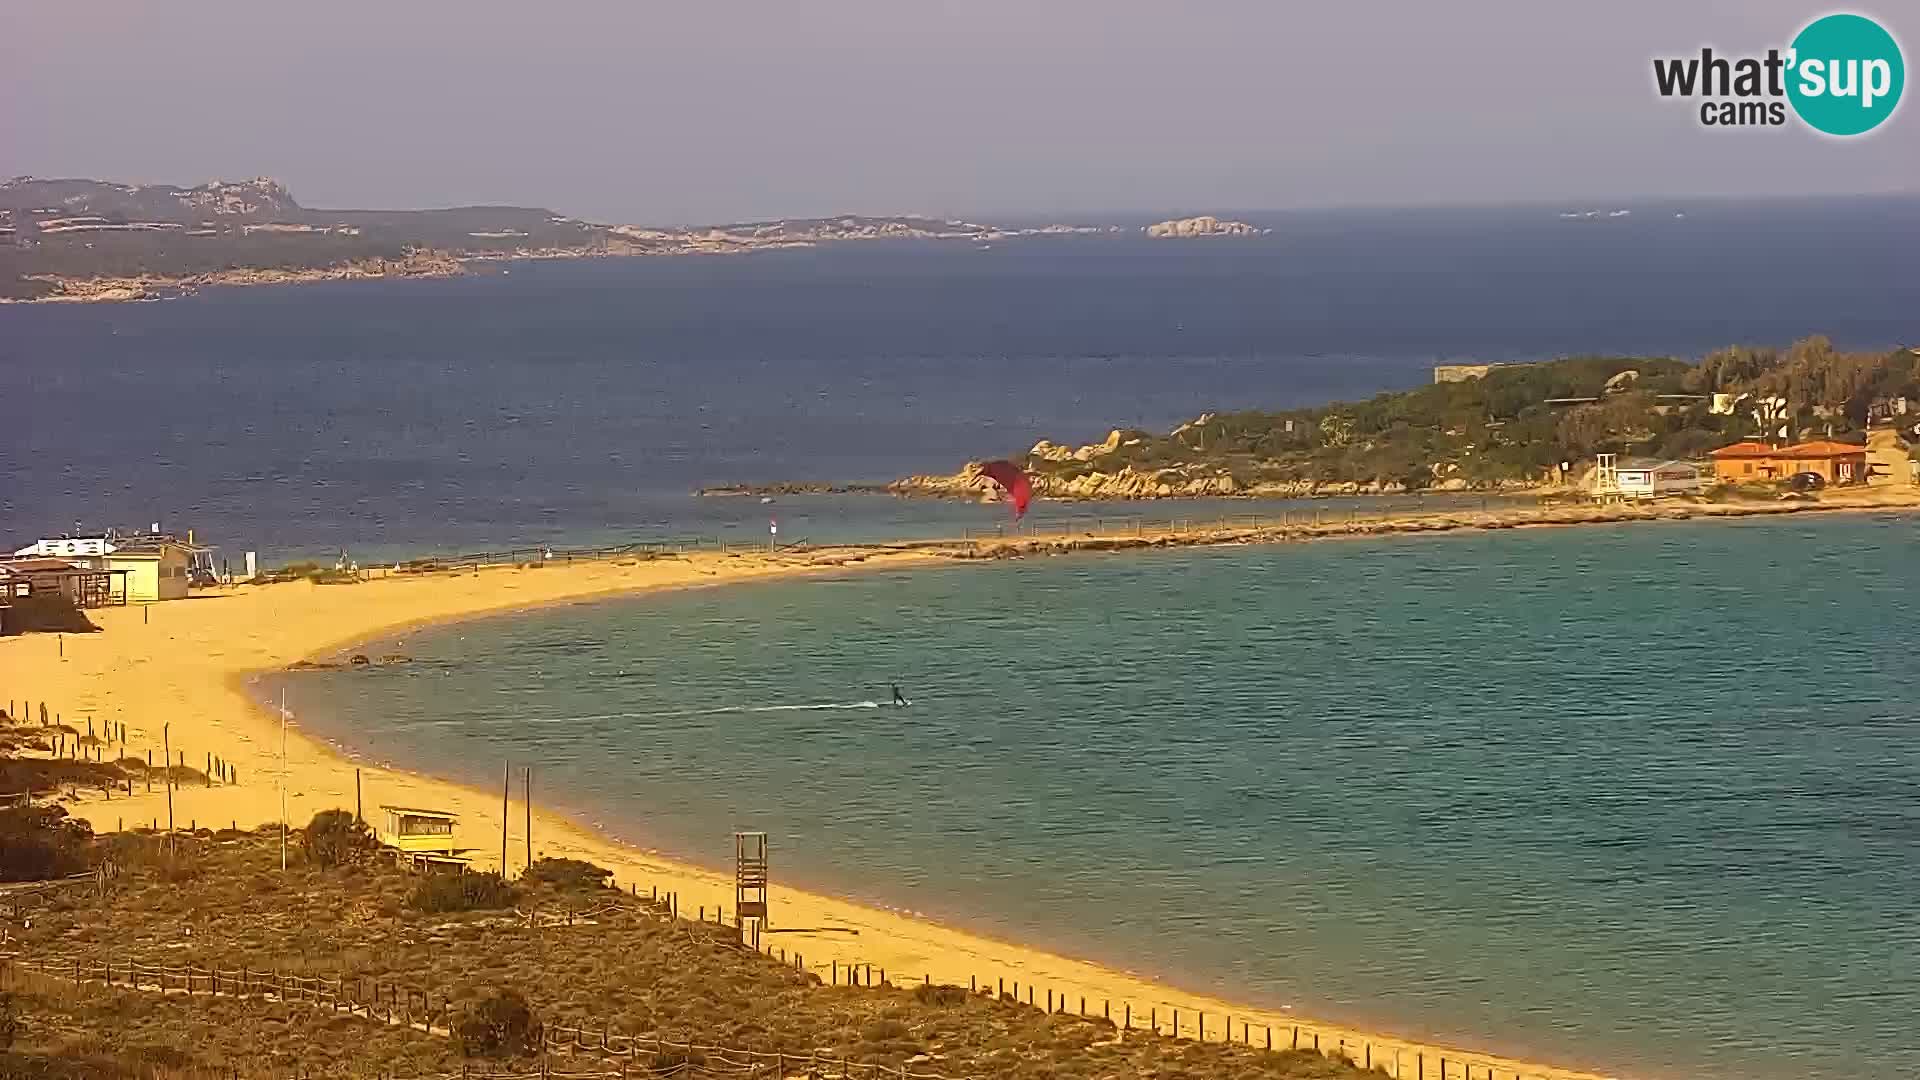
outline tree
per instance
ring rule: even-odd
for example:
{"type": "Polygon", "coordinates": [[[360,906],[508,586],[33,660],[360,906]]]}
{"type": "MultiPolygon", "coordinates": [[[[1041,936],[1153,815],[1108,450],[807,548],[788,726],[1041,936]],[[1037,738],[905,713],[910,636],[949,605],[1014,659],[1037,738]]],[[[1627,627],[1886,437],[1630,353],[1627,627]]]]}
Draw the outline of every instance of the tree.
{"type": "Polygon", "coordinates": [[[586,861],[564,858],[543,857],[525,869],[520,880],[525,885],[549,885],[561,889],[581,889],[594,890],[606,888],[613,872],[586,861]]]}
{"type": "Polygon", "coordinates": [[[335,809],[315,814],[305,832],[307,854],[314,862],[323,867],[332,867],[356,861],[376,849],[378,845],[369,828],[345,811],[335,809]]]}
{"type": "Polygon", "coordinates": [[[64,808],[53,805],[27,805],[0,810],[0,881],[36,881],[85,871],[89,867],[93,833],[88,823],[71,819],[64,808]]]}
{"type": "Polygon", "coordinates": [[[468,1057],[520,1057],[538,1052],[543,1046],[543,1027],[523,996],[513,989],[501,989],[467,1008],[454,1026],[453,1034],[460,1052],[468,1057]]]}

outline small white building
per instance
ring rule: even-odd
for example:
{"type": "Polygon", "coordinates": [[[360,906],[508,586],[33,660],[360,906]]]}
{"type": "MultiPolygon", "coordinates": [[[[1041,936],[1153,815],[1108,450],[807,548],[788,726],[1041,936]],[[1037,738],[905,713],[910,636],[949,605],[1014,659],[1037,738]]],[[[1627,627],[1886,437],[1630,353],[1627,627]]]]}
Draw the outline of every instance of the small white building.
{"type": "Polygon", "coordinates": [[[102,535],[47,537],[14,553],[17,558],[65,558],[77,566],[113,572],[118,592],[115,603],[148,602],[185,598],[197,567],[206,579],[211,579],[211,549],[156,531],[144,534],[122,534],[110,532],[102,535]]]}
{"type": "Polygon", "coordinates": [[[1672,495],[1695,494],[1704,490],[1712,476],[1712,468],[1697,462],[1673,459],[1633,458],[1617,459],[1612,455],[1600,455],[1594,478],[1594,493],[1601,497],[1648,499],[1672,495]]]}

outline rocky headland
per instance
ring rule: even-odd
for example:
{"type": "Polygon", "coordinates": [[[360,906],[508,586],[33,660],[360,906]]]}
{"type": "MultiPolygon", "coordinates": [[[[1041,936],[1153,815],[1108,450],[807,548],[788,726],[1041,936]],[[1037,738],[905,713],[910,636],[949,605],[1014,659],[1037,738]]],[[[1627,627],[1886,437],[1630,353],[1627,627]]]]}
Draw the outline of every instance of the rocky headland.
{"type": "Polygon", "coordinates": [[[729,254],[872,241],[986,244],[1007,238],[1117,233],[1120,227],[1061,224],[1006,226],[931,217],[846,215],[711,225],[658,226],[596,223],[535,207],[473,206],[411,211],[313,209],[300,205],[284,185],[268,178],[184,188],[174,185],[135,186],[88,179],[15,178],[0,183],[0,301],[127,301],[175,296],[208,285],[276,284],[381,277],[434,277],[460,274],[462,263],[496,260],[729,254]]]}
{"type": "MultiPolygon", "coordinates": [[[[1186,462],[1157,466],[1124,460],[1126,450],[1146,444],[1146,436],[1114,429],[1103,442],[1074,448],[1040,440],[1025,458],[1035,496],[1056,500],[1142,500],[1195,498],[1300,498],[1405,493],[1413,490],[1462,491],[1471,489],[1514,492],[1551,490],[1548,485],[1526,481],[1472,485],[1460,477],[1441,478],[1417,488],[1406,481],[1389,479],[1335,480],[1302,477],[1286,479],[1236,476],[1232,467],[1222,463],[1186,462]]],[[[924,474],[905,477],[884,487],[894,495],[993,500],[999,498],[998,486],[981,471],[985,462],[974,461],[952,474],[924,474]]]]}
{"type": "Polygon", "coordinates": [[[1184,219],[1172,219],[1145,226],[1142,231],[1150,238],[1182,238],[1228,236],[1251,236],[1264,235],[1272,231],[1241,221],[1223,220],[1210,215],[1203,215],[1184,219]]]}
{"type": "Polygon", "coordinates": [[[69,277],[53,275],[27,275],[23,280],[40,287],[31,298],[0,298],[0,302],[115,302],[154,299],[193,294],[203,287],[309,283],[313,282],[391,278],[427,278],[456,276],[465,272],[461,260],[440,252],[418,252],[398,258],[357,259],[328,266],[305,268],[242,267],[187,275],[145,274],[123,276],[69,277]]]}

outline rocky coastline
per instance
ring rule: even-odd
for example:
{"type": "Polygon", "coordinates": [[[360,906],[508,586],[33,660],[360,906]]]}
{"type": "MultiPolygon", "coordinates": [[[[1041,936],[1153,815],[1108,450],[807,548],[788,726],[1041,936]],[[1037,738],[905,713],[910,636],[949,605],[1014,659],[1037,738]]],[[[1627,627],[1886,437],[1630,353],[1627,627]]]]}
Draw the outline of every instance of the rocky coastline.
{"type": "Polygon", "coordinates": [[[1220,219],[1211,215],[1202,215],[1197,217],[1167,220],[1142,227],[1146,236],[1157,239],[1229,236],[1256,236],[1269,234],[1271,230],[1258,227],[1246,222],[1220,219]]]}
{"type": "Polygon", "coordinates": [[[798,495],[886,494],[890,492],[890,485],[874,484],[841,484],[793,482],[758,485],[720,485],[697,489],[694,494],[700,497],[768,497],[798,495]]]}
{"type": "MultiPolygon", "coordinates": [[[[1041,472],[1029,472],[1035,496],[1056,501],[1128,501],[1203,498],[1284,499],[1406,494],[1415,489],[1396,481],[1336,482],[1308,480],[1242,482],[1229,473],[1207,473],[1184,469],[1138,470],[1129,464],[1111,472],[1093,470],[1065,476],[1041,472]]],[[[971,462],[952,475],[913,475],[884,486],[893,495],[991,500],[998,499],[997,484],[980,472],[981,462],[971,462]]],[[[1521,481],[1475,486],[1451,477],[1419,489],[1439,492],[1486,491],[1490,493],[1550,493],[1560,488],[1521,481]]]]}
{"type": "MultiPolygon", "coordinates": [[[[1413,490],[1397,482],[1314,482],[1310,481],[1238,483],[1229,475],[1196,476],[1165,472],[1137,472],[1129,466],[1112,473],[1088,472],[1068,479],[1042,474],[1030,474],[1035,496],[1052,501],[1140,501],[1208,498],[1297,499],[1409,494],[1413,490]]],[[[701,497],[771,497],[805,495],[885,495],[908,498],[932,498],[988,502],[1000,500],[998,485],[979,471],[983,463],[973,461],[954,474],[920,474],[881,484],[835,484],[783,483],[728,485],[698,489],[695,494],[701,497]]],[[[1462,480],[1444,480],[1421,490],[1440,492],[1483,491],[1490,494],[1554,494],[1564,487],[1520,482],[1472,487],[1462,480]]]]}
{"type": "Polygon", "coordinates": [[[235,268],[184,276],[152,275],[73,277],[54,275],[30,275],[25,280],[43,284],[49,291],[33,298],[0,299],[0,303],[90,303],[139,301],[190,295],[205,287],[296,284],[329,281],[393,278],[436,278],[457,276],[466,272],[461,259],[438,252],[416,252],[397,259],[374,258],[358,259],[328,266],[308,268],[235,268]]]}

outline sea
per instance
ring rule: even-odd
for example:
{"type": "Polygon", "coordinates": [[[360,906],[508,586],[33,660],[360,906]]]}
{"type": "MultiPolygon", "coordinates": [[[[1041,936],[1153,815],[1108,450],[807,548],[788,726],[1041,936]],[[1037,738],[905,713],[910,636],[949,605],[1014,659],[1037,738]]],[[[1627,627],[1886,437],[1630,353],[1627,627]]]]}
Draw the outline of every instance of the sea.
{"type": "MultiPolygon", "coordinates": [[[[464,779],[487,779],[503,755],[536,762],[570,809],[689,859],[717,863],[735,826],[770,831],[786,882],[881,901],[1219,995],[1640,1077],[1908,1077],[1918,1061],[1920,749],[1912,700],[1914,524],[1904,517],[1854,517],[1570,530],[1047,560],[697,591],[487,620],[406,637],[414,666],[292,680],[300,722],[369,754],[464,779]],[[880,707],[894,681],[915,701],[907,713],[880,707]]],[[[1920,300],[1920,197],[1238,214],[1272,231],[1258,238],[1165,243],[1129,232],[958,245],[872,244],[727,257],[508,262],[460,279],[220,289],[153,304],[0,306],[0,536],[22,546],[51,531],[159,525],[266,564],[672,539],[836,540],[880,540],[1006,527],[999,507],[875,496],[698,498],[700,486],[777,481],[873,482],[1133,426],[1164,430],[1205,411],[1296,406],[1420,385],[1434,364],[1621,353],[1677,356],[1825,333],[1844,348],[1911,344],[1920,300]]],[[[1224,501],[1202,505],[1038,504],[1035,517],[1256,513],[1285,507],[1224,501]]]]}
{"type": "MultiPolygon", "coordinates": [[[[101,527],[190,529],[235,563],[250,549],[266,564],[341,553],[361,563],[417,553],[766,532],[759,505],[689,496],[698,486],[776,481],[883,481],[1024,451],[1040,438],[1080,444],[1127,425],[1163,431],[1206,411],[1299,406],[1420,385],[1438,362],[1529,360],[1593,352],[1693,356],[1730,343],[1780,344],[1821,332],[1844,346],[1883,347],[1920,338],[1920,197],[1825,201],[1638,203],[1474,209],[1242,214],[1270,234],[1178,243],[1118,235],[1045,237],[977,245],[874,244],[732,256],[515,262],[461,279],[218,289],[180,300],[125,305],[0,305],[0,532],[10,537],[101,527]]],[[[842,539],[965,527],[931,507],[860,502],[791,505],[786,534],[842,539]]]]}
{"type": "Polygon", "coordinates": [[[768,832],[779,884],[847,895],[1161,979],[1190,992],[1643,1080],[1855,1080],[1913,1076],[1920,1050],[1920,717],[1912,683],[1920,637],[1909,599],[1920,592],[1920,519],[1889,514],[1488,533],[1048,559],[686,591],[452,626],[367,646],[414,657],[412,664],[281,677],[298,722],[375,760],[427,767],[482,787],[497,786],[502,759],[534,767],[536,796],[635,843],[725,870],[735,829],[768,832]],[[889,706],[896,682],[912,705],[889,706]]]}

